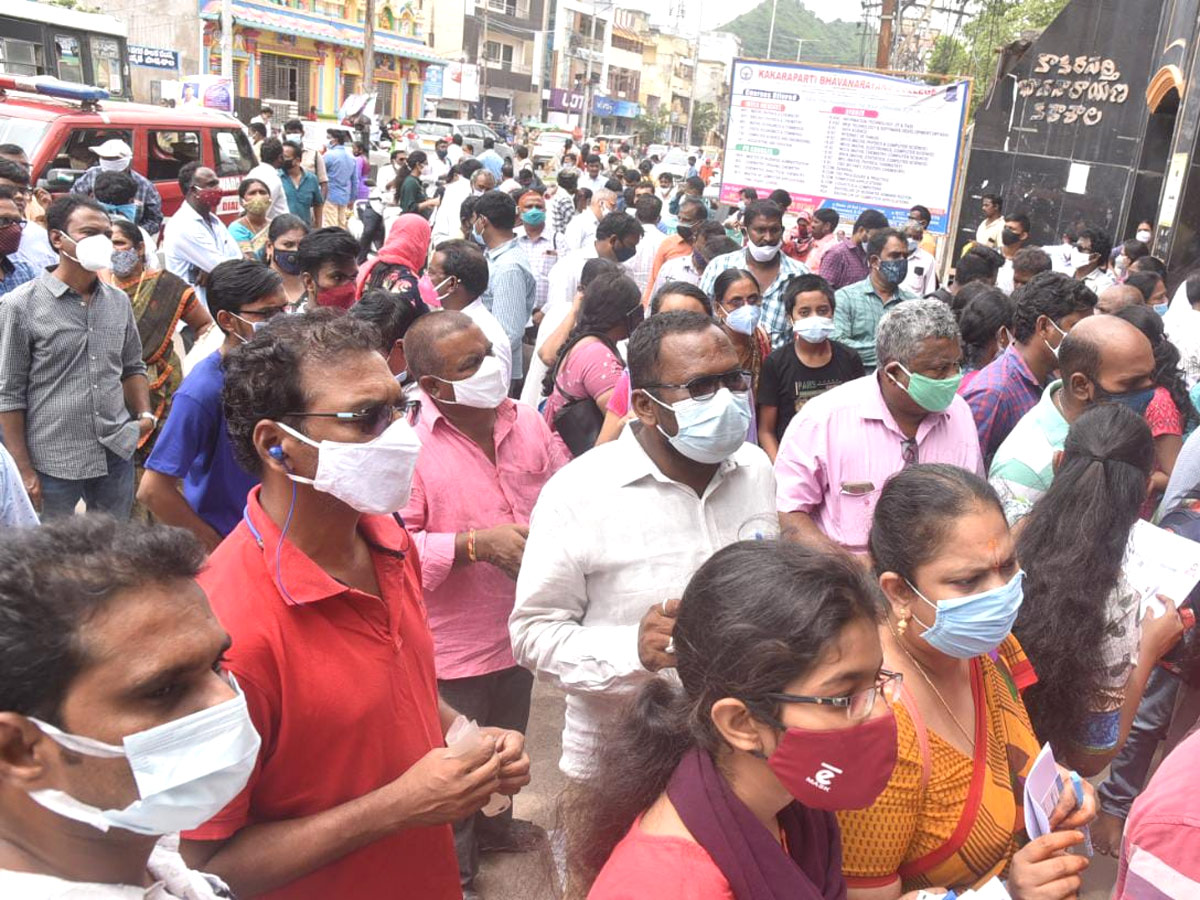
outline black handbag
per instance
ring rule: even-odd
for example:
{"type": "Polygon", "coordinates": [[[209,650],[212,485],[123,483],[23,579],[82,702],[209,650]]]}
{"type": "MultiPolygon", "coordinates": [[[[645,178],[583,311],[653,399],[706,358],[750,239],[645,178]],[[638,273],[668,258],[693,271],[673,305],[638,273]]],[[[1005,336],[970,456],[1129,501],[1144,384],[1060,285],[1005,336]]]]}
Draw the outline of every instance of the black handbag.
{"type": "Polygon", "coordinates": [[[605,414],[590,397],[578,398],[565,391],[557,381],[558,372],[562,362],[566,360],[575,344],[584,337],[599,337],[619,358],[619,353],[608,339],[594,334],[583,334],[578,336],[556,362],[554,373],[554,387],[567,401],[553,416],[553,426],[575,458],[594,447],[604,422],[605,414]]]}

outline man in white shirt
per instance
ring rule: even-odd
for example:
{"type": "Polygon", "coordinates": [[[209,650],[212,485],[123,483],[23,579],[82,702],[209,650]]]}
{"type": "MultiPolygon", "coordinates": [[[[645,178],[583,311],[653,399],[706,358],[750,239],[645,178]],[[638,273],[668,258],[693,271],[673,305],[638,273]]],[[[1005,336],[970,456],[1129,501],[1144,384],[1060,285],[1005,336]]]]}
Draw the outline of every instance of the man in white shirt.
{"type": "Polygon", "coordinates": [[[207,900],[230,896],[221,880],[189,869],[178,853],[175,829],[197,826],[239,793],[254,768],[260,743],[239,688],[221,674],[221,659],[230,642],[194,578],[206,558],[202,545],[185,531],[74,515],[33,529],[11,529],[0,544],[0,571],[25,574],[0,584],[0,686],[0,767],[5,785],[0,802],[0,897],[29,899],[66,897],[207,900]],[[136,779],[152,778],[158,802],[141,807],[136,779]],[[140,750],[122,742],[138,737],[140,750]],[[160,737],[140,741],[152,729],[160,737]]]}
{"type": "Polygon", "coordinates": [[[239,247],[215,213],[224,195],[216,174],[211,168],[193,162],[183,165],[177,177],[185,200],[170,220],[163,246],[166,268],[193,286],[198,297],[206,304],[205,284],[209,272],[218,264],[228,259],[238,259],[242,257],[239,247]]]}
{"type": "Polygon", "coordinates": [[[1117,282],[1109,266],[1112,247],[1111,237],[1099,228],[1088,226],[1079,231],[1072,253],[1071,264],[1074,269],[1073,277],[1082,281],[1097,295],[1103,290],[1117,282]]]}
{"type": "Polygon", "coordinates": [[[587,157],[585,164],[585,171],[579,176],[578,187],[591,190],[594,194],[604,188],[609,178],[601,172],[601,159],[599,155],[593,154],[587,157]]]}
{"type": "Polygon", "coordinates": [[[260,113],[251,119],[251,124],[262,124],[265,130],[267,139],[275,136],[275,128],[273,122],[273,110],[269,107],[264,106],[260,109],[260,113]]]}
{"type": "Polygon", "coordinates": [[[588,207],[572,219],[567,226],[564,237],[567,251],[578,249],[585,246],[594,238],[599,221],[615,209],[617,194],[602,187],[595,191],[588,207]]]}
{"type": "Polygon", "coordinates": [[[431,224],[431,235],[432,243],[435,247],[442,241],[463,238],[460,213],[463,201],[472,195],[471,176],[483,166],[476,160],[467,160],[450,169],[440,203],[435,210],[431,224]]]}
{"type": "Polygon", "coordinates": [[[643,235],[638,244],[637,252],[630,262],[631,275],[640,289],[644,292],[652,270],[655,256],[660,245],[667,237],[658,227],[663,204],[659,198],[650,193],[638,196],[632,210],[625,210],[634,214],[643,229],[643,235]]]}
{"type": "Polygon", "coordinates": [[[999,195],[990,193],[982,195],[981,208],[985,218],[976,229],[976,243],[999,250],[1002,242],[1001,240],[1004,223],[1002,215],[1002,199],[999,195]]]}
{"type": "Polygon", "coordinates": [[[266,184],[270,193],[271,203],[267,213],[268,220],[290,212],[279,171],[282,160],[282,142],[276,138],[269,138],[260,145],[259,154],[261,162],[250,170],[245,177],[257,179],[266,184]]]}
{"type": "Polygon", "coordinates": [[[462,135],[456,133],[451,136],[450,141],[447,147],[447,160],[450,166],[458,165],[464,156],[463,143],[462,135]]]}
{"type": "Polygon", "coordinates": [[[906,279],[900,284],[902,288],[922,299],[937,290],[936,262],[933,256],[921,246],[924,235],[924,229],[920,224],[911,222],[902,229],[908,244],[908,263],[906,279]]]}
{"type": "Polygon", "coordinates": [[[632,333],[629,350],[633,410],[638,420],[616,440],[596,447],[558,472],[544,487],[532,514],[510,627],[515,659],[568,692],[560,769],[573,779],[586,779],[597,745],[633,692],[675,661],[668,645],[682,591],[695,571],[710,555],[751,530],[775,530],[774,476],[764,451],[741,440],[750,422],[749,378],[739,371],[738,355],[720,327],[698,312],[671,312],[649,318],[632,333]],[[681,427],[674,411],[698,400],[731,427],[702,433],[681,427]]]}
{"type": "Polygon", "coordinates": [[[599,257],[629,267],[643,233],[641,226],[633,217],[625,213],[610,213],[600,224],[594,237],[587,246],[566,254],[549,270],[546,302],[542,309],[543,317],[540,322],[528,371],[520,396],[522,401],[536,406],[540,401],[543,379],[558,349],[555,345],[552,352],[545,347],[548,338],[555,333],[571,311],[586,261],[599,257]]]}
{"type": "Polygon", "coordinates": [[[510,338],[498,319],[491,313],[481,300],[481,296],[487,289],[489,281],[488,263],[481,247],[465,240],[457,239],[438,244],[426,271],[436,289],[443,309],[459,311],[472,318],[492,345],[492,352],[500,362],[506,384],[511,381],[513,365],[510,338]]]}

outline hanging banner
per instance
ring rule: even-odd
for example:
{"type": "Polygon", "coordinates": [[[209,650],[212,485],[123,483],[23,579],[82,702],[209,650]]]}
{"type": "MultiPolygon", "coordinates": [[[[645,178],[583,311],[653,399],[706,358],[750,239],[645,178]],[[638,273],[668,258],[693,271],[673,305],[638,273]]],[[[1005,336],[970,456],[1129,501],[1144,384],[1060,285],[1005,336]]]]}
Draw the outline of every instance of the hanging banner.
{"type": "Polygon", "coordinates": [[[233,112],[235,91],[232,79],[227,79],[217,75],[197,75],[187,77],[181,80],[162,80],[161,85],[161,95],[164,100],[174,100],[177,106],[186,108],[201,107],[233,112]]]}
{"type": "Polygon", "coordinates": [[[469,102],[478,102],[480,82],[478,65],[456,62],[452,62],[447,65],[443,78],[441,98],[445,100],[457,100],[469,102]]]}
{"type": "Polygon", "coordinates": [[[967,81],[936,85],[863,71],[739,59],[733,62],[728,134],[720,195],[721,202],[737,205],[741,188],[753,187],[763,196],[780,187],[792,193],[793,209],[834,208],[844,220],[852,221],[866,208],[883,211],[895,226],[904,223],[913,204],[931,209],[930,233],[944,234],[948,228],[969,94],[967,81]]]}

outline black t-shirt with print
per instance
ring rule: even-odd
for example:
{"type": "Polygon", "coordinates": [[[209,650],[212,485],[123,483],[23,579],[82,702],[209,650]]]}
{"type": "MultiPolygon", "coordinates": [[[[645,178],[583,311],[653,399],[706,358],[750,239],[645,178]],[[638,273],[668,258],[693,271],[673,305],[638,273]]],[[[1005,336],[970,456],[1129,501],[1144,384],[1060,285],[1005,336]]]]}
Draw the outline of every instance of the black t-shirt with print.
{"type": "Polygon", "coordinates": [[[778,407],[775,429],[776,440],[781,440],[785,430],[793,417],[807,401],[831,388],[866,374],[864,366],[857,352],[835,341],[831,341],[832,357],[826,365],[816,368],[804,365],[799,359],[792,343],[774,350],[764,361],[758,382],[757,401],[760,405],[778,407]]]}

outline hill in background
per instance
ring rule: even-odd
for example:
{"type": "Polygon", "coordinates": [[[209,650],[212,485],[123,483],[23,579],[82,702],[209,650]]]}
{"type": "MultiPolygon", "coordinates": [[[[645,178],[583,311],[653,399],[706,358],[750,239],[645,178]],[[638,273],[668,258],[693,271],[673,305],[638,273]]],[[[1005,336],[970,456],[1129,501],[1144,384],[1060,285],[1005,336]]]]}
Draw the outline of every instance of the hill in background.
{"type": "MultiPolygon", "coordinates": [[[[822,21],[798,0],[778,0],[771,57],[781,60],[796,59],[799,38],[803,40],[801,60],[829,64],[861,65],[863,44],[859,31],[861,23],[838,20],[831,22],[822,21]]],[[[772,0],[764,0],[759,5],[716,29],[737,35],[742,40],[743,56],[766,58],[772,7],[772,0]]],[[[867,51],[873,60],[875,39],[872,33],[867,42],[867,51]]]]}

